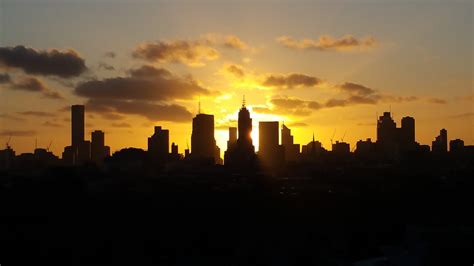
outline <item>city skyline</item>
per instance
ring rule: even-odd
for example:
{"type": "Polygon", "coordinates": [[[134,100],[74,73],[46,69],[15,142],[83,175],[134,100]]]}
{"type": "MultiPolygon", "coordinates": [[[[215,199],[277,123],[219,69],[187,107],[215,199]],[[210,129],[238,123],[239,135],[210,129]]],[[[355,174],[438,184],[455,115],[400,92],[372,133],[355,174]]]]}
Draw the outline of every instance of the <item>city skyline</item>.
{"type": "Polygon", "coordinates": [[[264,8],[270,3],[220,4],[205,1],[199,5],[188,1],[151,3],[145,2],[106,5],[99,3],[55,2],[54,7],[62,16],[52,16],[49,1],[33,3],[4,1],[2,5],[2,34],[0,52],[0,142],[5,143],[11,137],[10,145],[20,152],[31,152],[35,146],[46,147],[52,141],[51,150],[58,155],[69,142],[69,105],[85,104],[87,110],[85,136],[97,129],[104,131],[112,152],[128,147],[145,148],[154,126],[159,125],[173,132],[170,141],[179,145],[181,154],[191,139],[191,119],[199,112],[198,101],[203,113],[213,114],[215,122],[215,139],[222,158],[227,145],[229,126],[237,127],[236,118],[242,95],[247,97],[247,106],[253,117],[252,139],[255,149],[259,150],[258,125],[259,121],[278,121],[290,127],[295,143],[308,143],[314,133],[325,149],[331,149],[331,139],[347,141],[353,148],[357,141],[376,137],[376,117],[389,109],[397,122],[404,116],[417,117],[416,141],[429,145],[441,128],[447,128],[451,139],[463,139],[468,146],[473,144],[473,99],[472,58],[463,55],[472,53],[472,3],[462,1],[449,5],[427,1],[422,3],[326,3],[318,0],[314,3],[281,1],[273,4],[271,11],[264,8]],[[285,14],[293,18],[280,26],[273,18],[285,14]],[[109,14],[126,14],[131,21],[124,23],[109,14]],[[44,21],[45,30],[38,29],[36,21],[44,21]],[[73,32],[81,32],[87,35],[79,38],[73,32]],[[371,17],[370,23],[360,18],[371,17]],[[84,28],[96,28],[93,33],[84,28]],[[179,19],[189,15],[189,20],[179,19]]]}

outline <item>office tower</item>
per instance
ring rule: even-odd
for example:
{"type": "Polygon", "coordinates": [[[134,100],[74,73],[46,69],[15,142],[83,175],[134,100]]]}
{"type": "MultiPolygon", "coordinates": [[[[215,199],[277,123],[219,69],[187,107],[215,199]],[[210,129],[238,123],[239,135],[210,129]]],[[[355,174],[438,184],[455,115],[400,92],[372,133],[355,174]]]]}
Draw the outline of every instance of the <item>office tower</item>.
{"type": "Polygon", "coordinates": [[[207,114],[198,114],[193,120],[192,128],[191,145],[191,157],[195,159],[207,159],[211,158],[217,160],[215,152],[216,146],[216,142],[214,136],[214,116],[207,114]]]}
{"type": "Polygon", "coordinates": [[[284,151],[285,161],[296,161],[300,152],[300,145],[298,144],[294,144],[294,138],[291,134],[291,131],[287,126],[283,124],[282,126],[281,133],[281,141],[284,151]]]}
{"type": "Polygon", "coordinates": [[[264,166],[269,167],[275,167],[279,163],[281,163],[282,151],[281,147],[279,145],[279,123],[276,121],[263,121],[259,123],[259,149],[258,156],[261,162],[264,166]]]}
{"type": "Polygon", "coordinates": [[[164,129],[163,130],[161,126],[155,126],[154,130],[154,134],[150,137],[148,139],[148,152],[153,160],[164,161],[168,160],[169,150],[169,130],[164,129]]]}
{"type": "Polygon", "coordinates": [[[238,142],[239,142],[244,146],[253,146],[252,143],[251,135],[252,127],[252,120],[250,116],[250,112],[248,110],[245,106],[245,100],[244,100],[241,108],[238,114],[238,142]]]}
{"type": "Polygon", "coordinates": [[[96,130],[91,133],[91,160],[97,163],[102,163],[103,161],[108,155],[107,149],[105,145],[105,136],[104,132],[99,130],[96,130]]]}
{"type": "Polygon", "coordinates": [[[320,157],[326,151],[322,146],[321,142],[315,140],[314,133],[313,136],[312,141],[307,144],[302,146],[302,151],[301,153],[303,160],[309,161],[313,161],[320,157]]]}
{"type": "Polygon", "coordinates": [[[392,143],[396,142],[397,138],[397,133],[396,124],[392,118],[390,112],[385,112],[384,111],[383,116],[380,116],[377,122],[377,142],[382,143],[392,143]]]}
{"type": "Polygon", "coordinates": [[[255,149],[252,143],[251,135],[252,127],[252,120],[250,116],[250,112],[248,110],[245,106],[245,98],[243,103],[238,115],[238,136],[237,143],[229,148],[225,153],[224,160],[225,165],[229,166],[233,168],[239,169],[239,171],[245,171],[250,170],[256,167],[256,162],[255,149]]]}
{"type": "Polygon", "coordinates": [[[440,131],[440,135],[436,137],[434,141],[432,143],[432,152],[437,153],[446,153],[448,148],[447,137],[447,130],[445,129],[441,129],[440,131]]]}
{"type": "Polygon", "coordinates": [[[235,127],[229,127],[229,140],[227,142],[227,149],[228,149],[237,142],[237,128],[235,127]]]}
{"type": "Polygon", "coordinates": [[[350,154],[350,145],[349,143],[336,141],[336,142],[332,144],[332,153],[337,156],[346,156],[350,154]]]}
{"type": "Polygon", "coordinates": [[[408,117],[403,117],[401,121],[400,138],[400,142],[404,144],[410,144],[415,143],[415,119],[412,117],[406,116],[408,117]]]}
{"type": "Polygon", "coordinates": [[[71,134],[72,140],[71,138],[72,147],[76,149],[81,145],[84,140],[85,124],[85,119],[84,117],[85,113],[85,109],[84,105],[72,105],[71,108],[71,122],[72,130],[71,134]]]}
{"type": "Polygon", "coordinates": [[[449,147],[450,153],[454,153],[458,154],[463,152],[464,150],[464,141],[460,139],[454,139],[456,140],[451,140],[449,144],[450,148],[449,147]]]}
{"type": "Polygon", "coordinates": [[[173,142],[171,146],[171,148],[172,152],[170,152],[174,155],[178,155],[179,154],[178,151],[178,145],[177,145],[173,142]]]}

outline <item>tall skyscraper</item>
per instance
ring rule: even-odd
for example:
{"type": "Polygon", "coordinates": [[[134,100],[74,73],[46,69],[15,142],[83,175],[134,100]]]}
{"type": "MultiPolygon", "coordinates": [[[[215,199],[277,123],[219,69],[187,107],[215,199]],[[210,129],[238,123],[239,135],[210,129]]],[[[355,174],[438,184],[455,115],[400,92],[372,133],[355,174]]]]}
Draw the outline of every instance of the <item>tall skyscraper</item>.
{"type": "Polygon", "coordinates": [[[401,126],[400,139],[401,143],[406,144],[410,144],[415,143],[415,119],[412,117],[406,116],[408,117],[403,117],[401,121],[401,126]]]}
{"type": "Polygon", "coordinates": [[[216,143],[214,135],[214,116],[207,114],[197,114],[195,118],[193,118],[193,124],[191,140],[191,157],[197,159],[206,159],[213,158],[216,162],[216,143]]]}
{"type": "Polygon", "coordinates": [[[72,105],[71,108],[71,129],[72,127],[71,138],[72,136],[71,143],[73,148],[77,149],[81,146],[84,141],[85,123],[85,109],[84,105],[72,105]]]}
{"type": "Polygon", "coordinates": [[[377,122],[377,142],[382,143],[395,143],[397,139],[397,131],[396,124],[392,118],[390,112],[385,112],[384,111],[383,116],[380,116],[377,122]]]}
{"type": "Polygon", "coordinates": [[[276,167],[280,163],[282,163],[282,149],[279,145],[279,121],[263,121],[259,123],[259,149],[258,156],[263,166],[272,168],[276,167]]]}
{"type": "Polygon", "coordinates": [[[228,149],[237,142],[237,128],[235,127],[229,127],[229,140],[227,142],[227,149],[228,149]]]}
{"type": "Polygon", "coordinates": [[[224,163],[229,166],[236,168],[240,168],[240,170],[248,170],[254,168],[256,163],[255,149],[252,143],[251,135],[252,127],[252,120],[249,112],[245,105],[245,98],[243,103],[238,115],[238,137],[236,145],[231,146],[225,153],[225,158],[224,163]]]}
{"type": "Polygon", "coordinates": [[[164,129],[163,130],[161,126],[155,126],[154,134],[150,137],[148,139],[148,152],[153,160],[164,161],[168,160],[169,150],[169,130],[164,129]]]}
{"type": "Polygon", "coordinates": [[[283,147],[284,151],[285,161],[296,161],[300,152],[300,145],[298,144],[294,144],[294,138],[291,134],[291,130],[285,125],[283,123],[281,131],[281,143],[283,147]]]}

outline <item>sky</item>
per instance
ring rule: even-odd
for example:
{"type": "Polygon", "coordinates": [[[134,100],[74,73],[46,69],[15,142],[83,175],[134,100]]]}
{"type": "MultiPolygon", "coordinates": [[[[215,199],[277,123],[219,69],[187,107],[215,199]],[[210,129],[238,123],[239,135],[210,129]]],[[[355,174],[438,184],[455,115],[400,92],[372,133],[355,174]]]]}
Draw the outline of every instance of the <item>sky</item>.
{"type": "Polygon", "coordinates": [[[216,140],[222,152],[226,149],[229,126],[237,126],[236,119],[244,95],[254,123],[253,138],[258,150],[258,121],[281,121],[291,129],[296,143],[305,144],[310,142],[313,134],[329,150],[332,139],[349,142],[352,148],[359,139],[376,138],[376,117],[386,111],[391,111],[398,126],[402,117],[411,116],[416,119],[416,140],[422,144],[430,144],[442,127],[448,129],[448,139],[462,138],[467,144],[474,144],[473,5],[471,1],[386,0],[382,1],[270,1],[72,1],[14,1],[0,0],[0,142],[2,146],[10,139],[10,144],[17,153],[32,152],[35,146],[49,148],[59,156],[65,146],[70,145],[70,104],[86,104],[86,138],[90,139],[90,131],[103,130],[106,134],[106,143],[114,151],[127,147],[145,148],[156,124],[170,130],[170,142],[178,143],[180,153],[190,144],[193,117],[197,114],[200,101],[201,113],[215,114],[216,140]]]}

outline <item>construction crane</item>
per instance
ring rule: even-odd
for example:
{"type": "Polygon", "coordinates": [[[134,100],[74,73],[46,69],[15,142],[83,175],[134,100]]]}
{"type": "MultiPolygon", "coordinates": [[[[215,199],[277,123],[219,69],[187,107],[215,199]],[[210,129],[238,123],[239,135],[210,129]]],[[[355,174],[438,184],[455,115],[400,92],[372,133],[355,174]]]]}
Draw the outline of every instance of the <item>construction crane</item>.
{"type": "Polygon", "coordinates": [[[50,147],[51,147],[53,141],[51,140],[49,144],[50,145],[48,145],[46,150],[49,152],[50,151],[50,147]]]}
{"type": "Polygon", "coordinates": [[[9,149],[10,148],[9,144],[11,140],[11,136],[10,135],[6,143],[6,149],[9,149]]]}
{"type": "Polygon", "coordinates": [[[330,140],[332,146],[333,142],[333,139],[336,133],[336,129],[335,128],[332,136],[330,140]]]}
{"type": "Polygon", "coordinates": [[[346,134],[347,133],[347,129],[344,133],[342,139],[341,137],[341,142],[343,142],[346,134]]]}

